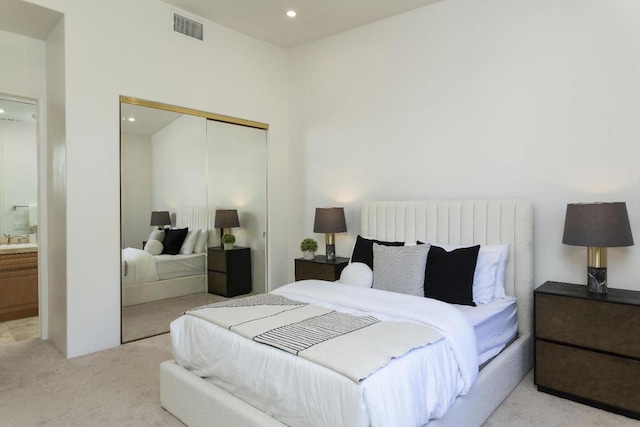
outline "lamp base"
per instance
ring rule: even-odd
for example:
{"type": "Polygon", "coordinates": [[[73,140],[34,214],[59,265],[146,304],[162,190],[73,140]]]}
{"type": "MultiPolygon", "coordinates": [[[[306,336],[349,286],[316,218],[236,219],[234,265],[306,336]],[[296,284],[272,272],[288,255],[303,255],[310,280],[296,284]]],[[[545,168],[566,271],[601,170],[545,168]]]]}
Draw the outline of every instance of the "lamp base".
{"type": "Polygon", "coordinates": [[[602,294],[607,294],[607,268],[595,267],[588,266],[587,291],[591,293],[602,294]]]}
{"type": "Polygon", "coordinates": [[[326,257],[327,261],[335,261],[336,257],[335,250],[335,245],[331,244],[327,244],[326,247],[326,257]]]}

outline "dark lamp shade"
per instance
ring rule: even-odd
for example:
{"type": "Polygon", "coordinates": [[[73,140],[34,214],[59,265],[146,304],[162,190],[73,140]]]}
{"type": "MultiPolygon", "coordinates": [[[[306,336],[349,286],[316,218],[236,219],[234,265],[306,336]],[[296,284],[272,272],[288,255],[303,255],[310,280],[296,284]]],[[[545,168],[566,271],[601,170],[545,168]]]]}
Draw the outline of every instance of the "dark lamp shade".
{"type": "Polygon", "coordinates": [[[614,203],[585,203],[567,204],[563,240],[564,244],[577,246],[598,247],[619,247],[630,246],[634,244],[625,202],[616,202],[614,203]]]}
{"type": "Polygon", "coordinates": [[[317,233],[334,233],[345,232],[347,231],[345,217],[343,208],[333,207],[335,208],[316,208],[314,224],[314,228],[313,231],[317,233]]]}
{"type": "Polygon", "coordinates": [[[170,215],[168,211],[152,211],[150,223],[151,226],[157,226],[170,225],[171,223],[170,215]]]}
{"type": "Polygon", "coordinates": [[[233,209],[226,209],[222,210],[216,210],[214,225],[214,228],[218,228],[222,229],[225,228],[229,228],[240,227],[238,215],[237,210],[233,209]]]}

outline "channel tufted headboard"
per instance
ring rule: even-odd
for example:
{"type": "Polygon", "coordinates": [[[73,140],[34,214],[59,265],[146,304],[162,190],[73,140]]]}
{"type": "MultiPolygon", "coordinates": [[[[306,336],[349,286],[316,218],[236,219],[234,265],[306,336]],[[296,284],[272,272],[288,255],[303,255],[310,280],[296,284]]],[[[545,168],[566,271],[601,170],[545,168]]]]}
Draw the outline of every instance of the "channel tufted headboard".
{"type": "Polygon", "coordinates": [[[508,294],[517,297],[517,321],[520,335],[526,335],[532,332],[533,266],[533,209],[531,201],[515,199],[490,199],[486,200],[437,200],[415,201],[376,201],[366,202],[362,205],[360,232],[362,236],[375,238],[380,240],[413,242],[417,240],[435,242],[446,244],[482,245],[510,243],[510,256],[507,266],[505,289],[508,294]]]}

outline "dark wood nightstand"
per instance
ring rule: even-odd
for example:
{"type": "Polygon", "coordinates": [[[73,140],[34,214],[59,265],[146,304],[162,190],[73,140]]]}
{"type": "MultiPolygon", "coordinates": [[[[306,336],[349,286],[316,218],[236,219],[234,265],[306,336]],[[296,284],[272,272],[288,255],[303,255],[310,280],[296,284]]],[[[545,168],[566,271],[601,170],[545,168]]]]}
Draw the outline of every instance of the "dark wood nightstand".
{"type": "Polygon", "coordinates": [[[640,420],[640,292],[610,288],[607,294],[589,294],[585,286],[555,282],[547,282],[534,291],[535,335],[535,383],[539,390],[640,420]]]}
{"type": "Polygon", "coordinates": [[[315,256],[315,258],[311,260],[300,258],[295,259],[295,281],[313,279],[332,281],[338,280],[342,271],[349,263],[349,258],[340,257],[336,257],[335,261],[327,261],[326,256],[322,255],[323,256],[315,256]]]}
{"type": "Polygon", "coordinates": [[[251,259],[250,248],[244,247],[235,247],[229,250],[224,250],[223,247],[210,247],[208,250],[208,292],[227,297],[231,297],[251,292],[252,288],[251,259]]]}

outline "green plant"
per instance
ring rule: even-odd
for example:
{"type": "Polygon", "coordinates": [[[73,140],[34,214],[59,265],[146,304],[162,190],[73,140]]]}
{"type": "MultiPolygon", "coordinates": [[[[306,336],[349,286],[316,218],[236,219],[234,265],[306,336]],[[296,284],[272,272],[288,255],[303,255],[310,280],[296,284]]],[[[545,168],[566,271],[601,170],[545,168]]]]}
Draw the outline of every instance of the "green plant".
{"type": "Polygon", "coordinates": [[[300,250],[304,252],[307,251],[315,252],[318,248],[318,244],[317,243],[314,239],[310,238],[306,238],[301,242],[300,246],[300,250]]]}
{"type": "Polygon", "coordinates": [[[232,234],[224,234],[221,240],[223,244],[231,244],[235,243],[236,240],[234,235],[232,234]]]}

